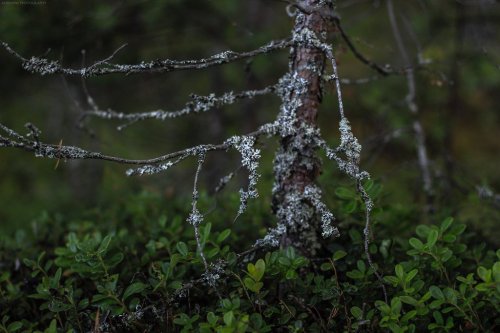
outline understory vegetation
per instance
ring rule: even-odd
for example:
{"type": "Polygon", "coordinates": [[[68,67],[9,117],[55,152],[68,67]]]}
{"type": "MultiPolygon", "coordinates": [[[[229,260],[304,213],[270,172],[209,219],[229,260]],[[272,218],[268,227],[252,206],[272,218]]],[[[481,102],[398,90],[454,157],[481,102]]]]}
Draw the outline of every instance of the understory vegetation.
{"type": "Polygon", "coordinates": [[[296,0],[185,0],[113,1],[84,0],[63,4],[56,1],[0,1],[0,333],[155,332],[191,333],[340,332],[345,333],[500,332],[500,172],[498,94],[500,82],[500,1],[296,0]]]}
{"type": "MultiPolygon", "coordinates": [[[[313,258],[307,258],[292,247],[276,249],[251,247],[273,222],[267,206],[250,205],[248,213],[231,225],[240,200],[236,194],[218,200],[218,207],[205,216],[206,222],[199,227],[204,254],[211,267],[207,274],[191,228],[185,221],[187,214],[183,200],[167,202],[161,196],[146,192],[124,198],[117,204],[85,212],[78,220],[67,220],[64,215],[44,213],[26,230],[18,230],[14,237],[5,237],[0,244],[0,332],[353,332],[494,332],[500,323],[500,251],[485,243],[480,234],[466,227],[460,220],[437,213],[435,223],[415,225],[416,207],[397,212],[385,207],[380,184],[369,181],[365,186],[378,205],[374,211],[375,235],[369,249],[383,278],[387,291],[387,301],[373,270],[366,263],[362,233],[363,210],[360,199],[350,187],[338,187],[332,200],[339,214],[339,225],[342,235],[337,241],[330,242],[313,258]],[[413,230],[410,235],[398,234],[399,230],[413,230]]],[[[200,204],[210,205],[209,195],[201,195],[200,204]]]]}

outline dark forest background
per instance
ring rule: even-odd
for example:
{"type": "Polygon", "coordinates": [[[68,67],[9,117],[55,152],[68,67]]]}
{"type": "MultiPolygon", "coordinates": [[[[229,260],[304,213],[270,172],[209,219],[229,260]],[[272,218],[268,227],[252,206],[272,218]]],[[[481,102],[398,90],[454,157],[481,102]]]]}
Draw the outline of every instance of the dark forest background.
{"type": "MultiPolygon", "coordinates": [[[[500,4],[487,0],[395,1],[402,34],[414,64],[424,63],[417,72],[417,102],[425,131],[439,207],[479,231],[491,242],[498,244],[500,173],[500,114],[499,109],[500,63],[500,4]]],[[[22,132],[25,122],[32,122],[41,129],[43,141],[80,146],[114,155],[132,158],[152,157],[200,143],[217,143],[231,135],[249,132],[277,115],[280,101],[274,96],[261,97],[206,113],[162,122],[144,121],[117,132],[119,123],[93,119],[87,124],[95,133],[95,138],[75,127],[80,113],[89,107],[86,90],[101,108],[124,112],[137,112],[157,109],[174,110],[183,106],[191,93],[204,94],[255,89],[275,83],[287,70],[287,51],[261,56],[250,62],[244,61],[203,71],[131,76],[114,75],[87,79],[85,85],[80,78],[42,77],[25,72],[17,59],[0,49],[0,122],[22,132]]],[[[128,45],[114,58],[117,63],[132,63],[160,58],[182,59],[204,57],[229,49],[237,51],[251,50],[269,41],[287,36],[294,21],[286,15],[284,3],[270,0],[244,0],[55,1],[49,0],[43,5],[0,4],[0,38],[24,56],[36,55],[61,60],[66,66],[77,67],[105,58],[124,43],[128,45]]],[[[0,234],[8,235],[19,227],[27,227],[42,211],[57,212],[70,218],[87,209],[112,206],[129,194],[147,191],[161,196],[164,201],[185,200],[188,212],[195,161],[188,161],[165,173],[152,176],[126,178],[124,166],[96,161],[59,162],[37,158],[25,152],[3,149],[0,153],[0,234]]],[[[407,90],[405,76],[393,75],[363,84],[343,84],[343,91],[347,114],[364,148],[362,167],[384,186],[385,200],[394,215],[414,210],[416,220],[425,220],[421,208],[424,202],[411,125],[412,120],[404,101],[407,90]]],[[[403,64],[391,31],[385,3],[380,1],[337,1],[337,8],[344,28],[360,52],[380,64],[400,68],[403,64]]],[[[341,79],[372,78],[376,73],[355,58],[337,33],[333,42],[341,79]]],[[[238,166],[238,155],[217,153],[209,157],[202,176],[202,188],[210,194],[220,178],[238,166]]],[[[330,142],[338,142],[336,99],[332,86],[325,88],[325,97],[320,113],[320,128],[330,142]]],[[[274,144],[270,143],[264,150],[260,205],[270,204],[274,144]]],[[[347,181],[326,161],[321,182],[327,197],[332,197],[338,184],[347,181]]],[[[227,190],[236,192],[240,185],[237,181],[227,190]]]]}

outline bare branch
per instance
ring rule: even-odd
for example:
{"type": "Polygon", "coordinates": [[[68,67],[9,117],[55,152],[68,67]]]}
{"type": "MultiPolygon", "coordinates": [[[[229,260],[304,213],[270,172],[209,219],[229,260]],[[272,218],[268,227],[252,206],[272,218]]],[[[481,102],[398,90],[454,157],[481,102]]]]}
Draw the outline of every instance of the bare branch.
{"type": "Polygon", "coordinates": [[[425,143],[425,134],[421,123],[419,119],[419,110],[416,101],[416,90],[415,73],[413,68],[411,68],[411,61],[403,41],[399,29],[392,2],[392,0],[387,0],[387,10],[393,34],[400,53],[406,66],[410,67],[405,73],[407,81],[408,91],[405,100],[409,110],[413,118],[413,128],[416,144],[418,161],[423,184],[423,190],[426,196],[428,208],[425,210],[432,211],[433,189],[432,179],[429,164],[430,164],[425,143]]]}
{"type": "Polygon", "coordinates": [[[349,48],[355,56],[357,58],[363,63],[370,67],[381,75],[386,76],[394,72],[387,66],[385,68],[372,61],[367,58],[361,53],[356,48],[343,28],[338,17],[334,17],[333,20],[334,23],[349,48]]]}
{"type": "Polygon", "coordinates": [[[236,61],[253,57],[289,47],[291,43],[290,39],[283,39],[285,40],[272,41],[254,50],[243,52],[225,51],[206,58],[191,60],[172,60],[168,59],[145,62],[144,61],[138,64],[114,64],[109,62],[116,53],[125,46],[120,46],[112,55],[89,66],[76,69],[63,67],[60,62],[38,57],[25,58],[15,51],[6,42],[0,42],[1,45],[11,54],[22,61],[23,68],[32,73],[43,75],[60,74],[86,77],[120,73],[127,75],[137,73],[161,73],[174,71],[191,70],[198,70],[221,65],[236,61]]]}
{"type": "Polygon", "coordinates": [[[342,84],[349,85],[358,85],[370,83],[378,80],[382,77],[378,76],[372,76],[370,77],[361,78],[355,79],[351,79],[341,78],[340,81],[342,84]]]}

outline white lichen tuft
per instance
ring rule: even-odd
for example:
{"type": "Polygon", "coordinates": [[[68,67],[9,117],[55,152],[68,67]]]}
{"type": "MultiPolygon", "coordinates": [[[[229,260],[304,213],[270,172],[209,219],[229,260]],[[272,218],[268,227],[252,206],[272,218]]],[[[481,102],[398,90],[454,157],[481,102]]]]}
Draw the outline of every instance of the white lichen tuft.
{"type": "Polygon", "coordinates": [[[240,196],[240,206],[236,218],[245,212],[249,199],[253,199],[258,197],[257,184],[260,177],[258,171],[260,155],[260,149],[254,147],[256,139],[252,136],[235,136],[225,141],[225,143],[235,148],[241,155],[241,160],[242,166],[248,170],[248,185],[247,190],[241,189],[239,190],[240,196]]]}
{"type": "MultiPolygon", "coordinates": [[[[203,216],[196,207],[194,207],[191,212],[186,221],[194,227],[198,227],[203,221],[203,216]]],[[[197,191],[194,195],[198,195],[197,191]]]]}
{"type": "Polygon", "coordinates": [[[264,238],[262,239],[257,240],[254,246],[259,247],[278,247],[280,243],[282,237],[287,231],[287,226],[281,223],[279,221],[276,227],[269,230],[264,238]]]}
{"type": "Polygon", "coordinates": [[[31,57],[30,59],[23,62],[22,67],[31,73],[37,73],[43,76],[45,75],[49,75],[57,73],[61,68],[60,64],[56,61],[52,61],[42,58],[35,57],[31,57]]]}
{"type": "Polygon", "coordinates": [[[172,166],[175,164],[169,160],[168,162],[157,165],[158,166],[148,165],[142,166],[138,168],[133,169],[129,169],[125,172],[127,176],[132,176],[136,175],[140,176],[145,175],[150,175],[162,172],[167,170],[172,166]]]}
{"type": "Polygon", "coordinates": [[[220,279],[224,272],[225,261],[224,263],[221,259],[215,263],[211,263],[208,269],[202,275],[202,279],[207,285],[211,287],[216,288],[217,283],[220,279]]]}
{"type": "Polygon", "coordinates": [[[351,127],[347,118],[343,117],[339,123],[340,138],[341,142],[339,146],[335,149],[330,148],[323,142],[322,144],[326,152],[326,156],[331,160],[335,160],[340,170],[342,171],[350,177],[357,180],[369,179],[369,174],[365,171],[361,171],[359,165],[362,147],[352,132],[351,127]],[[345,155],[345,159],[339,156],[340,152],[345,155]]]}
{"type": "Polygon", "coordinates": [[[316,214],[320,215],[322,234],[324,238],[332,237],[337,237],[340,235],[338,229],[331,224],[335,221],[333,214],[322,201],[321,198],[322,193],[319,187],[315,185],[308,185],[304,190],[304,197],[308,199],[312,203],[316,210],[316,214]]]}

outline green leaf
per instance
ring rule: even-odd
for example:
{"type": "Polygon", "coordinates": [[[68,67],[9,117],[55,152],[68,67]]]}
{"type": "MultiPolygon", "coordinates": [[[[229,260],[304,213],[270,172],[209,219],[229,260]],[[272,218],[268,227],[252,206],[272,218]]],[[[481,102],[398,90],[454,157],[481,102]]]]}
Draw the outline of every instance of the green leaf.
{"type": "Polygon", "coordinates": [[[403,322],[407,322],[411,319],[415,317],[417,315],[417,311],[416,310],[412,310],[408,312],[401,318],[402,323],[403,322]]]}
{"type": "Polygon", "coordinates": [[[235,318],[234,315],[233,311],[229,311],[224,314],[223,319],[224,323],[228,326],[232,326],[233,323],[235,318]]]}
{"type": "Polygon", "coordinates": [[[181,241],[176,244],[176,248],[179,253],[184,257],[186,257],[188,253],[188,249],[186,243],[185,243],[181,241]]]}
{"type": "Polygon", "coordinates": [[[264,323],[264,322],[261,315],[258,313],[253,313],[250,317],[250,323],[252,324],[252,328],[257,329],[261,328],[264,323]]]}
{"type": "Polygon", "coordinates": [[[10,323],[7,328],[8,333],[9,332],[13,332],[17,331],[22,328],[23,324],[21,323],[23,322],[17,321],[10,323]]]}
{"type": "Polygon", "coordinates": [[[439,300],[444,300],[444,295],[440,288],[436,286],[431,286],[429,289],[430,292],[433,297],[439,300]]]}
{"type": "Polygon", "coordinates": [[[264,260],[260,259],[255,264],[249,263],[247,266],[248,274],[251,276],[254,281],[259,281],[261,280],[265,270],[265,264],[264,260]]]}
{"type": "Polygon", "coordinates": [[[417,225],[416,231],[417,235],[422,238],[427,238],[428,235],[430,231],[431,230],[429,226],[425,225],[419,225],[418,227],[417,225]]]}
{"type": "Polygon", "coordinates": [[[341,199],[352,199],[356,197],[355,193],[347,188],[339,187],[335,190],[335,194],[341,199]]]}
{"type": "Polygon", "coordinates": [[[388,325],[390,329],[393,333],[402,333],[404,332],[399,325],[393,322],[389,322],[388,325]]]}
{"type": "Polygon", "coordinates": [[[215,248],[213,248],[206,252],[206,257],[210,259],[216,256],[220,251],[221,250],[217,247],[215,248]]]}
{"type": "Polygon", "coordinates": [[[375,304],[378,309],[383,313],[381,314],[387,314],[391,312],[391,309],[385,302],[381,301],[376,301],[375,304]]]}
{"type": "Polygon", "coordinates": [[[347,276],[353,279],[362,279],[364,276],[365,275],[361,272],[357,270],[353,270],[346,273],[347,276]]]}
{"type": "Polygon", "coordinates": [[[398,264],[395,267],[395,272],[397,277],[402,281],[405,281],[403,280],[404,276],[404,270],[402,265],[398,264]]]}
{"type": "Polygon", "coordinates": [[[135,294],[139,293],[146,289],[148,286],[148,285],[141,282],[137,282],[128,286],[126,290],[125,290],[123,294],[122,299],[125,300],[132,295],[135,294]]]}
{"type": "Polygon", "coordinates": [[[412,279],[417,275],[418,271],[418,269],[413,269],[412,271],[408,272],[405,278],[405,282],[407,283],[411,282],[412,279]]]}
{"type": "Polygon", "coordinates": [[[48,306],[48,309],[52,312],[60,312],[67,311],[72,308],[72,305],[63,303],[63,302],[54,299],[52,300],[51,300],[48,306]]]}
{"type": "Polygon", "coordinates": [[[457,238],[455,235],[449,234],[447,234],[442,237],[442,238],[444,242],[451,243],[455,242],[457,238]]]}
{"type": "Polygon", "coordinates": [[[433,247],[436,244],[438,237],[439,234],[437,230],[433,229],[429,232],[429,233],[427,237],[427,244],[429,247],[433,247]]]}
{"type": "Polygon", "coordinates": [[[414,248],[418,250],[422,250],[424,248],[424,244],[418,239],[416,238],[412,238],[409,240],[409,244],[414,248]]]}
{"type": "Polygon", "coordinates": [[[59,285],[60,280],[62,273],[62,268],[58,268],[54,276],[51,280],[51,288],[52,288],[56,289],[59,285]]]}
{"type": "Polygon", "coordinates": [[[448,217],[441,223],[440,227],[441,233],[442,233],[448,229],[453,223],[454,219],[452,217],[448,217]]]}
{"type": "Polygon", "coordinates": [[[297,273],[292,269],[288,270],[287,271],[285,277],[287,280],[291,280],[296,278],[297,277],[297,273]]]}
{"type": "Polygon", "coordinates": [[[281,265],[286,266],[290,266],[291,264],[291,260],[289,258],[285,257],[279,257],[278,261],[281,265]]]}
{"type": "Polygon", "coordinates": [[[102,254],[106,252],[108,248],[113,236],[112,235],[108,235],[104,237],[104,238],[101,242],[99,247],[97,251],[102,254]]]}
{"type": "Polygon", "coordinates": [[[89,304],[89,299],[87,298],[85,298],[81,300],[78,304],[78,310],[83,310],[87,308],[89,304]]]}
{"type": "Polygon", "coordinates": [[[399,296],[400,300],[404,303],[414,306],[416,306],[418,303],[418,301],[414,298],[410,296],[399,296]]]}
{"type": "Polygon", "coordinates": [[[440,312],[438,311],[434,311],[433,314],[433,316],[437,324],[442,325],[444,324],[444,321],[442,316],[440,312]]]}
{"type": "Polygon", "coordinates": [[[419,303],[423,303],[430,299],[432,295],[430,291],[427,292],[423,295],[419,301],[419,303]]]}
{"type": "Polygon", "coordinates": [[[370,191],[374,184],[374,181],[371,179],[369,179],[364,182],[363,186],[366,191],[370,191]]]}
{"type": "Polygon", "coordinates": [[[331,264],[331,263],[326,262],[321,264],[320,269],[323,271],[328,271],[333,269],[332,265],[331,264]]]}
{"type": "Polygon", "coordinates": [[[431,308],[432,309],[436,309],[441,307],[443,303],[443,300],[435,300],[433,301],[429,304],[430,309],[431,308]]]}
{"type": "Polygon", "coordinates": [[[447,301],[452,304],[457,304],[457,298],[456,294],[454,290],[450,288],[445,288],[444,290],[444,294],[447,301]]]}
{"type": "Polygon", "coordinates": [[[205,225],[201,230],[201,239],[202,249],[203,247],[203,246],[206,242],[209,237],[211,230],[211,223],[209,222],[205,224],[205,225]]]}
{"type": "Polygon", "coordinates": [[[339,260],[343,258],[347,255],[347,252],[346,252],[342,250],[337,250],[333,255],[333,260],[335,261],[339,260]]]}
{"type": "Polygon", "coordinates": [[[48,328],[43,332],[47,333],[57,333],[57,323],[56,319],[53,319],[50,324],[48,328]]]}
{"type": "Polygon", "coordinates": [[[394,297],[391,301],[391,309],[393,313],[399,314],[401,310],[402,306],[402,304],[399,298],[400,297],[394,297]]]}
{"type": "Polygon", "coordinates": [[[475,288],[476,290],[482,292],[486,292],[491,289],[490,287],[490,283],[480,283],[475,286],[475,288]]]}
{"type": "Polygon", "coordinates": [[[295,248],[294,248],[290,246],[286,248],[285,253],[286,257],[290,259],[295,259],[296,255],[296,253],[295,248]]]}
{"type": "Polygon", "coordinates": [[[493,280],[498,283],[499,281],[500,283],[500,262],[496,262],[493,266],[492,268],[492,272],[493,280]]]}
{"type": "Polygon", "coordinates": [[[351,314],[355,317],[353,318],[355,318],[359,320],[362,317],[363,313],[362,309],[358,307],[355,306],[350,309],[351,314]]]}
{"type": "Polygon", "coordinates": [[[165,228],[167,220],[167,217],[165,215],[161,215],[158,220],[158,223],[160,227],[165,228]]]}
{"type": "Polygon", "coordinates": [[[366,265],[363,260],[358,260],[357,263],[357,267],[359,271],[363,273],[366,272],[366,265]]]}
{"type": "Polygon", "coordinates": [[[384,276],[384,280],[386,280],[386,281],[394,286],[397,286],[399,283],[399,279],[395,276],[384,276]]]}
{"type": "Polygon", "coordinates": [[[45,255],[46,254],[45,251],[42,251],[38,257],[37,260],[38,265],[41,266],[41,262],[45,255]]]}
{"type": "Polygon", "coordinates": [[[445,327],[448,329],[450,329],[454,327],[453,317],[448,317],[446,323],[445,327]]]}
{"type": "Polygon", "coordinates": [[[185,313],[181,313],[178,318],[174,318],[174,323],[182,326],[186,325],[190,320],[189,315],[188,317],[185,313]]]}
{"type": "Polygon", "coordinates": [[[477,270],[478,276],[485,282],[491,282],[492,272],[492,271],[487,269],[484,267],[480,266],[477,270]]]}
{"type": "Polygon", "coordinates": [[[222,243],[226,238],[230,236],[231,232],[231,230],[229,229],[225,229],[225,230],[221,232],[218,236],[216,240],[217,243],[222,243]]]}
{"type": "Polygon", "coordinates": [[[357,202],[353,200],[347,202],[347,204],[343,206],[344,210],[346,214],[350,214],[354,212],[356,210],[357,206],[357,202]]]}
{"type": "Polygon", "coordinates": [[[175,253],[171,255],[170,260],[170,268],[172,271],[177,264],[180,261],[181,257],[178,253],[175,253]]]}
{"type": "Polygon", "coordinates": [[[456,225],[455,225],[451,228],[450,228],[449,232],[457,236],[461,234],[465,231],[466,227],[466,225],[464,224],[458,224],[456,225]]]}
{"type": "Polygon", "coordinates": [[[108,267],[113,267],[120,263],[124,258],[124,254],[120,252],[119,252],[115,254],[110,258],[106,260],[106,265],[107,263],[108,267]]]}
{"type": "Polygon", "coordinates": [[[213,312],[209,312],[207,315],[207,320],[210,324],[214,326],[215,325],[216,325],[218,318],[213,312]]]}
{"type": "Polygon", "coordinates": [[[244,281],[245,287],[253,292],[258,293],[259,293],[262,287],[263,287],[263,283],[261,282],[257,282],[252,279],[248,277],[245,277],[243,281],[244,281]]]}

